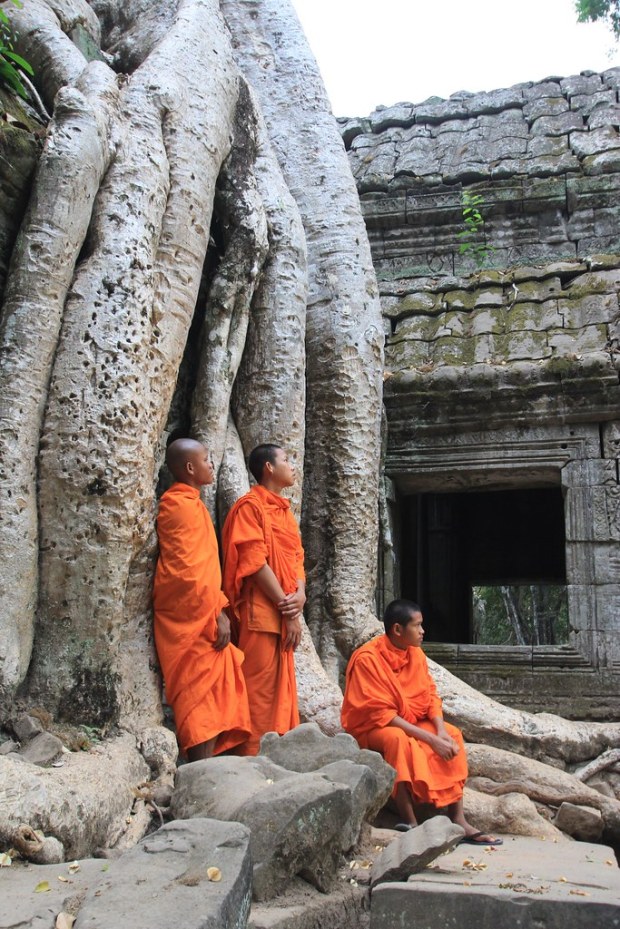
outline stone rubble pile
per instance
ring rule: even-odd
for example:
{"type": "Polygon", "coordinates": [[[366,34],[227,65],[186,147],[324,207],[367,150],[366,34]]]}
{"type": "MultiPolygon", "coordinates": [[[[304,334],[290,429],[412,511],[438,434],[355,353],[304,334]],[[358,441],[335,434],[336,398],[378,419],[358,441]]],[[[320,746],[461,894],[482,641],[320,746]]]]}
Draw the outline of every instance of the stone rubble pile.
{"type": "MultiPolygon", "coordinates": [[[[36,866],[19,860],[0,868],[0,929],[55,929],[59,924],[79,929],[166,929],[181,924],[186,929],[309,929],[328,924],[334,929],[392,929],[396,910],[412,921],[421,904],[427,913],[445,911],[445,897],[469,879],[470,871],[482,873],[492,860],[498,863],[498,875],[476,891],[476,906],[493,905],[499,926],[514,911],[516,890],[501,886],[502,849],[457,847],[464,831],[440,815],[403,834],[368,826],[390,794],[394,773],[376,752],[361,751],[350,736],[325,737],[315,724],[305,724],[284,736],[266,735],[257,758],[226,756],[180,766],[173,786],[162,781],[150,790],[175,817],[120,854],[122,843],[97,853],[118,856],[36,866]],[[445,853],[440,866],[428,866],[445,853]]],[[[587,845],[582,848],[606,861],[600,897],[579,910],[563,884],[551,899],[528,909],[528,919],[547,919],[561,897],[563,919],[572,927],[584,926],[581,916],[600,919],[599,929],[611,929],[609,898],[619,884],[609,848],[587,845]]],[[[142,735],[142,773],[171,773],[173,762],[166,730],[153,730],[142,735]]],[[[559,815],[585,832],[594,825],[577,805],[565,804],[559,815]]],[[[524,843],[512,857],[521,862],[528,858],[530,842],[539,847],[544,840],[505,837],[505,843],[524,843]]],[[[579,887],[580,856],[577,851],[570,886],[579,887]]],[[[37,769],[41,778],[62,776],[65,769],[37,769]]],[[[2,757],[0,763],[24,772],[26,764],[2,757]]],[[[112,754],[109,746],[97,761],[105,766],[112,754]]],[[[129,736],[113,748],[127,752],[129,736]]],[[[552,867],[562,868],[559,855],[551,855],[552,867]]],[[[565,842],[561,845],[563,862],[567,848],[578,843],[565,842]]],[[[430,929],[443,925],[427,916],[430,929]]],[[[101,780],[93,785],[103,801],[101,780]]],[[[524,929],[539,924],[525,921],[524,929]]]]}

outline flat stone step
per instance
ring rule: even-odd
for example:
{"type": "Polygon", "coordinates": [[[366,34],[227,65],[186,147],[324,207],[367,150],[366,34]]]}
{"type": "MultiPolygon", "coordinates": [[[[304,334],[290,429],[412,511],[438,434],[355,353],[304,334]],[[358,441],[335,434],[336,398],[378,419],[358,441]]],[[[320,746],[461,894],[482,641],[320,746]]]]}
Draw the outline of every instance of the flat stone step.
{"type": "Polygon", "coordinates": [[[372,892],[370,929],[389,929],[409,925],[418,929],[451,929],[464,926],[474,926],[478,929],[496,929],[501,926],[527,929],[620,929],[620,873],[613,851],[606,846],[581,842],[557,842],[528,837],[504,836],[504,845],[496,848],[461,845],[406,882],[379,884],[372,892]]]}

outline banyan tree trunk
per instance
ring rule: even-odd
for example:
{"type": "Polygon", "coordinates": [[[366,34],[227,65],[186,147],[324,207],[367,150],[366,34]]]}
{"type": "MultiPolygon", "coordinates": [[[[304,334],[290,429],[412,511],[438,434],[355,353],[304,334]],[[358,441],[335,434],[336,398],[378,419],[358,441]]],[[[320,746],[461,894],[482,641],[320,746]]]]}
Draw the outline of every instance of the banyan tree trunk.
{"type": "Polygon", "coordinates": [[[308,622],[324,666],[336,681],[343,658],[378,630],[375,611],[383,333],[377,286],[355,186],[346,167],[346,153],[330,110],[318,69],[291,5],[274,0],[223,0],[222,8],[232,33],[236,60],[258,94],[281,169],[301,213],[308,247],[308,269],[306,459],[303,511],[303,533],[307,556],[309,598],[307,608],[308,622]]]}
{"type": "MultiPolygon", "coordinates": [[[[249,483],[243,457],[260,440],[286,444],[298,466],[299,484],[293,503],[300,514],[305,446],[311,450],[305,488],[325,487],[308,508],[323,534],[307,541],[315,629],[335,611],[342,618],[372,617],[378,452],[373,451],[381,369],[376,292],[351,176],[324,93],[315,107],[315,153],[305,173],[318,167],[320,149],[338,149],[338,160],[331,157],[324,199],[302,204],[274,142],[273,124],[264,121],[258,86],[240,68],[232,46],[243,32],[232,5],[209,0],[172,0],[146,5],[138,0],[30,0],[12,13],[20,50],[33,64],[40,93],[52,116],[28,206],[12,256],[1,315],[0,426],[0,675],[3,713],[8,716],[14,694],[74,722],[142,727],[160,718],[159,687],[150,631],[150,591],[155,553],[156,488],[166,433],[178,423],[212,448],[217,470],[217,499],[206,499],[217,521],[249,483]],[[345,191],[329,262],[348,268],[329,279],[328,327],[315,362],[325,368],[327,384],[310,400],[314,418],[306,419],[306,309],[315,315],[317,272],[306,267],[308,233],[338,206],[337,188],[345,191]],[[325,446],[353,488],[346,496],[351,523],[367,537],[351,559],[351,528],[343,529],[341,508],[326,503],[343,497],[343,480],[324,466],[325,446]],[[362,244],[344,247],[347,223],[356,222],[362,244]],[[353,389],[359,373],[365,386],[361,394],[353,389]],[[364,445],[363,460],[354,460],[357,445],[364,445]],[[360,492],[362,471],[369,492],[360,492]],[[336,329],[342,315],[344,338],[336,329]]],[[[337,727],[339,698],[336,686],[328,681],[307,634],[298,660],[301,696],[328,730],[337,727]]],[[[280,116],[279,145],[299,149],[298,125],[280,116]]],[[[296,21],[288,10],[290,42],[309,56],[296,21]]],[[[316,325],[310,343],[316,355],[316,325]]]]}

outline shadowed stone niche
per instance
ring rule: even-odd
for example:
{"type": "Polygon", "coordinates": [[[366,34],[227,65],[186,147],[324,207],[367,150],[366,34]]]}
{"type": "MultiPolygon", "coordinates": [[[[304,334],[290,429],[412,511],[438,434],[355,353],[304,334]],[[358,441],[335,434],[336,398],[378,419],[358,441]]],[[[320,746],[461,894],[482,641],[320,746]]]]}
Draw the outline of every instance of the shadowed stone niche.
{"type": "Polygon", "coordinates": [[[379,606],[399,594],[419,601],[424,611],[428,653],[477,688],[510,705],[585,718],[609,718],[620,713],[620,310],[620,134],[620,69],[520,85],[488,94],[458,93],[449,99],[377,109],[368,119],[342,120],[343,135],[357,182],[380,285],[386,333],[385,409],[387,418],[379,606]],[[558,601],[546,631],[523,635],[515,624],[515,637],[499,644],[481,644],[474,619],[474,601],[483,586],[510,600],[516,589],[553,590],[558,601]],[[479,268],[470,250],[461,254],[464,192],[481,196],[483,223],[472,240],[483,247],[479,268]]]}

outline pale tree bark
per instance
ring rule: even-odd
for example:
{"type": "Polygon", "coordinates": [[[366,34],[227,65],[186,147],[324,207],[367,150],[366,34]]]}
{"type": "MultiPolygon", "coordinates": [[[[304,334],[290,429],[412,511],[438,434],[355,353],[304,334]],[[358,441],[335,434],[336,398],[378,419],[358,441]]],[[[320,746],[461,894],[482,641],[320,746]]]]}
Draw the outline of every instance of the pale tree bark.
{"type": "Polygon", "coordinates": [[[523,629],[521,618],[514,594],[510,587],[505,586],[501,586],[500,590],[505,609],[511,626],[512,627],[516,645],[526,645],[526,638],[523,629]]]}
{"type": "Polygon", "coordinates": [[[0,634],[0,691],[5,701],[24,677],[30,660],[38,585],[37,480],[37,456],[49,380],[63,316],[65,302],[76,260],[89,224],[93,202],[112,156],[110,137],[112,110],[118,94],[114,77],[105,66],[94,63],[82,69],[75,87],[59,88],[54,117],[38,169],[33,192],[9,270],[0,325],[1,364],[0,371],[0,600],[4,614],[0,634]],[[76,203],[75,190],[82,194],[76,203]]]}
{"type": "MultiPolygon", "coordinates": [[[[122,88],[118,118],[118,149],[99,196],[89,235],[92,253],[78,266],[64,312],[63,326],[48,396],[40,462],[41,576],[39,627],[29,687],[66,716],[76,707],[97,723],[117,719],[121,711],[118,669],[125,596],[131,564],[143,548],[153,523],[153,449],[164,424],[195,303],[207,244],[216,181],[229,147],[239,82],[216,3],[190,2],[181,3],[175,21],[122,88]],[[219,76],[206,88],[201,72],[186,68],[187,55],[219,76]],[[59,628],[73,642],[72,655],[58,639],[59,628]]],[[[142,714],[157,706],[152,688],[144,680],[142,714]]]]}
{"type": "Polygon", "coordinates": [[[308,248],[307,397],[306,457],[313,462],[305,475],[303,525],[309,572],[308,622],[324,666],[336,681],[343,657],[378,629],[375,615],[382,358],[382,327],[378,292],[356,190],[345,168],[346,155],[330,110],[318,69],[290,4],[272,0],[223,0],[222,7],[233,37],[236,57],[244,74],[257,91],[281,168],[302,215],[308,248]]]}
{"type": "MultiPolygon", "coordinates": [[[[150,629],[150,587],[154,563],[154,490],[163,452],[165,425],[202,281],[207,298],[189,419],[194,433],[217,451],[220,516],[249,484],[243,457],[256,442],[268,439],[287,445],[299,469],[299,489],[293,502],[299,513],[305,433],[305,318],[307,295],[305,237],[300,215],[272,149],[260,110],[233,60],[228,32],[215,0],[171,0],[158,4],[72,0],[32,0],[17,16],[21,47],[43,76],[39,88],[55,117],[14,258],[2,315],[5,391],[2,412],[2,463],[8,478],[0,503],[6,571],[1,576],[0,640],[3,693],[10,697],[29,670],[21,694],[66,718],[103,725],[119,720],[135,729],[157,719],[160,711],[150,629]],[[70,38],[78,28],[103,49],[90,65],[70,38]],[[213,235],[221,237],[222,259],[207,260],[214,203],[218,213],[213,235]],[[35,653],[29,664],[37,602],[35,653]]],[[[337,724],[337,700],[306,637],[308,692],[324,693],[332,730],[337,724]]]]}

